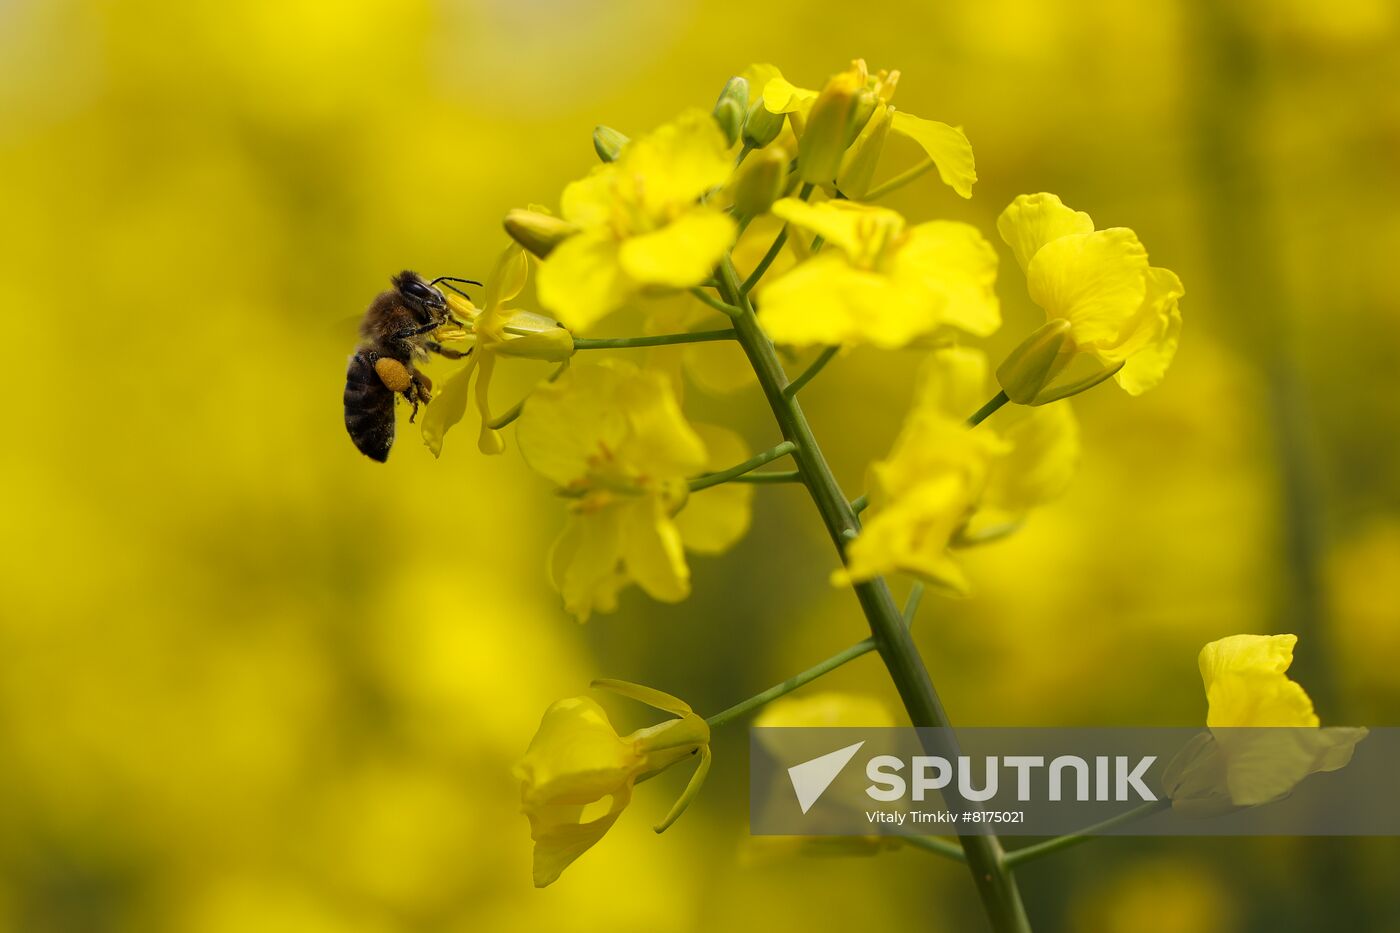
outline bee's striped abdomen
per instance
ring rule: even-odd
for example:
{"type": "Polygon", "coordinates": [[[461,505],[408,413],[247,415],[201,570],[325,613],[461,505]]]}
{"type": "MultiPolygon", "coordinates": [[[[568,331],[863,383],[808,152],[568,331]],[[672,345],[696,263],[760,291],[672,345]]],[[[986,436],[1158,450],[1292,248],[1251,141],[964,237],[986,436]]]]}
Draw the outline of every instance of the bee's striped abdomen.
{"type": "Polygon", "coordinates": [[[379,462],[386,461],[394,440],[395,428],[395,394],[383,384],[366,352],[360,351],[350,358],[344,393],[345,424],[352,441],[363,454],[379,462]]]}

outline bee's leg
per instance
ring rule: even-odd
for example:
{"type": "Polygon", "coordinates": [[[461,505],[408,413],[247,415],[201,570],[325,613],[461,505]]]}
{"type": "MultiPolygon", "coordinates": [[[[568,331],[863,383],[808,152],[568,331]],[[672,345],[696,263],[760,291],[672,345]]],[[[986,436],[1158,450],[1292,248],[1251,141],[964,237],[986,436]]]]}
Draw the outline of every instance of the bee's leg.
{"type": "Polygon", "coordinates": [[[436,329],[440,326],[440,322],[430,322],[430,323],[414,327],[407,328],[394,332],[393,337],[397,339],[406,339],[424,334],[436,329]]]}
{"type": "Polygon", "coordinates": [[[395,392],[406,392],[412,385],[412,374],[409,369],[396,359],[380,356],[375,359],[372,364],[376,373],[387,388],[395,392]]]}
{"type": "Polygon", "coordinates": [[[462,359],[468,357],[474,348],[469,348],[465,351],[461,351],[446,347],[435,341],[430,341],[425,344],[426,349],[430,351],[438,354],[448,359],[462,359]]]}
{"type": "Polygon", "coordinates": [[[402,393],[412,406],[410,417],[410,424],[414,423],[419,407],[419,398],[416,390],[416,386],[412,386],[402,393]]]}

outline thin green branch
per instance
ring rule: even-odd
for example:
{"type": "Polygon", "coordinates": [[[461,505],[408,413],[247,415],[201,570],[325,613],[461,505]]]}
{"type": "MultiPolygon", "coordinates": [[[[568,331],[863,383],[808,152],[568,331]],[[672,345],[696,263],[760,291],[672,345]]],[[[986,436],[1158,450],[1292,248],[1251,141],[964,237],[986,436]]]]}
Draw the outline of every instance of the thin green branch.
{"type": "Polygon", "coordinates": [[[1145,803],[1129,811],[1074,832],[1007,852],[1005,862],[1008,867],[1016,867],[1026,862],[1082,843],[1107,830],[1140,820],[1170,807],[1171,801],[1164,799],[1145,803]]]}
{"type": "Polygon", "coordinates": [[[692,492],[698,491],[740,478],[745,474],[791,453],[797,448],[790,441],[784,441],[770,449],[762,452],[741,463],[722,471],[704,474],[693,478],[689,481],[689,487],[692,492]]]}
{"type": "MultiPolygon", "coordinates": [[[[739,289],[741,294],[746,295],[755,287],[780,253],[787,240],[789,233],[789,225],[785,223],[777,235],[767,251],[750,275],[744,280],[739,289]]],[[[802,186],[799,196],[800,200],[807,200],[814,189],[814,184],[807,183],[802,186]]]]}
{"type": "Polygon", "coordinates": [[[790,398],[794,396],[823,370],[826,365],[831,361],[840,350],[840,345],[826,347],[814,362],[786,387],[783,391],[786,396],[790,398]]]}
{"type": "Polygon", "coordinates": [[[956,841],[940,837],[920,836],[899,836],[905,843],[948,858],[960,862],[966,862],[966,856],[962,847],[956,841]]]}
{"type": "Polygon", "coordinates": [[[867,638],[832,656],[796,675],[707,719],[707,723],[713,728],[731,721],[778,698],[794,691],[829,672],[875,649],[876,645],[873,638],[867,638]]]}
{"type": "Polygon", "coordinates": [[[731,318],[739,314],[739,309],[722,301],[699,287],[688,289],[692,295],[710,307],[731,318]]]}
{"type": "Polygon", "coordinates": [[[754,288],[780,253],[787,240],[790,231],[786,223],[776,236],[768,250],[750,275],[741,286],[741,290],[746,294],[754,288]]]}
{"type": "Polygon", "coordinates": [[[590,338],[574,337],[574,350],[620,349],[652,347],[670,345],[720,341],[736,339],[736,333],[731,329],[617,338],[590,338]]]}
{"type": "Polygon", "coordinates": [[[1005,391],[1000,391],[967,420],[967,425],[974,428],[1010,401],[1005,391]]]}
{"type": "Polygon", "coordinates": [[[864,200],[869,201],[875,200],[899,188],[920,177],[934,167],[932,159],[926,157],[924,161],[901,173],[892,177],[869,191],[865,196],[864,200]]]}
{"type": "Polygon", "coordinates": [[[854,515],[859,516],[869,507],[869,498],[867,494],[863,494],[850,502],[850,507],[854,515]]]}
{"type": "Polygon", "coordinates": [[[903,617],[906,627],[911,627],[920,605],[925,592],[925,584],[921,581],[916,581],[913,585],[907,598],[903,612],[903,617]]]}
{"type": "Polygon", "coordinates": [[[733,482],[757,484],[776,484],[801,482],[801,475],[797,470],[787,471],[756,472],[733,478],[733,482]]]}

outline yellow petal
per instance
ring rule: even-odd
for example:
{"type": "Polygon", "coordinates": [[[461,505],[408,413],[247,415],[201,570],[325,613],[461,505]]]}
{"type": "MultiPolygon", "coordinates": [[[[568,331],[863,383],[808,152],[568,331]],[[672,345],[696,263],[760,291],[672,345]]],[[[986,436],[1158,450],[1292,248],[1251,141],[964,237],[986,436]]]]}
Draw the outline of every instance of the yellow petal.
{"type": "Polygon", "coordinates": [[[900,347],[937,326],[937,299],[922,288],[902,288],[883,275],[853,268],[844,256],[829,250],[809,260],[760,290],[760,319],[766,332],[777,343],[798,346],[845,344],[869,344],[884,348],[900,347]]]}
{"type": "Polygon", "coordinates": [[[550,552],[549,561],[551,582],[560,594],[566,610],[581,622],[587,621],[593,611],[610,612],[616,608],[617,594],[627,581],[617,568],[621,560],[621,533],[620,508],[613,506],[594,511],[571,514],[568,522],[550,552]]]}
{"type": "Polygon", "coordinates": [[[907,136],[920,146],[934,163],[942,181],[964,198],[970,198],[972,186],[977,180],[972,147],[961,129],[940,122],[919,118],[903,112],[894,112],[892,131],[907,136]]]}
{"type": "Polygon", "coordinates": [[[630,777],[642,763],[642,757],[632,745],[620,739],[602,708],[589,697],[577,697],[557,701],[549,707],[523,758],[515,767],[515,774],[522,782],[522,800],[527,808],[549,803],[588,803],[613,791],[630,777]]]}
{"type": "Polygon", "coordinates": [[[686,477],[701,472],[706,461],[706,451],[702,440],[684,416],[670,382],[662,373],[623,368],[612,393],[614,406],[626,414],[629,435],[613,448],[619,462],[655,480],[686,477]]]}
{"type": "Polygon", "coordinates": [[[586,177],[567,184],[561,196],[561,213],[565,220],[582,228],[595,228],[608,224],[613,215],[622,177],[616,164],[597,165],[586,177]]]}
{"type": "Polygon", "coordinates": [[[1231,671],[1218,675],[1207,692],[1209,710],[1206,724],[1213,727],[1314,727],[1320,724],[1310,699],[1302,687],[1282,674],[1271,674],[1258,671],[1231,671]]]}
{"type": "Polygon", "coordinates": [[[893,572],[913,573],[947,595],[967,595],[969,585],[966,575],[949,550],[949,543],[971,504],[972,496],[965,478],[953,473],[947,473],[918,484],[868,520],[860,534],[847,548],[848,565],[844,573],[839,572],[834,578],[836,583],[854,582],[893,572]]]}
{"type": "Polygon", "coordinates": [[[793,225],[821,236],[827,243],[840,249],[857,262],[870,262],[905,229],[904,218],[895,211],[843,200],[827,201],[814,205],[797,198],[785,198],[774,203],[772,213],[793,225]]]}
{"type": "Polygon", "coordinates": [[[536,887],[545,887],[557,879],[564,869],[600,840],[612,826],[631,800],[632,786],[630,782],[619,787],[613,793],[587,805],[555,804],[527,812],[534,842],[533,865],[533,882],[536,887]]]}
{"type": "Polygon", "coordinates": [[[917,407],[935,411],[953,420],[962,420],[975,411],[987,400],[988,386],[988,360],[982,351],[970,347],[950,346],[932,351],[921,370],[916,399],[917,407]]]}
{"type": "Polygon", "coordinates": [[[742,70],[741,75],[747,82],[749,90],[748,101],[750,105],[763,97],[767,85],[771,80],[782,77],[779,68],[769,63],[755,63],[742,70]]]}
{"type": "Polygon", "coordinates": [[[525,286],[529,267],[528,256],[519,244],[512,242],[500,255],[488,281],[484,300],[486,309],[493,311],[518,296],[525,286]]]}
{"type": "Polygon", "coordinates": [[[560,486],[567,486],[586,476],[598,459],[618,450],[626,440],[631,429],[627,413],[616,404],[618,386],[624,376],[611,366],[575,365],[553,382],[540,385],[527,401],[517,427],[517,440],[522,454],[530,467],[560,486]]]}
{"type": "Polygon", "coordinates": [[[1185,291],[1178,277],[1169,270],[1154,267],[1148,270],[1147,293],[1136,331],[1124,345],[1099,354],[1104,360],[1124,359],[1124,364],[1115,377],[1120,386],[1131,395],[1139,395],[1161,382],[1177,350],[1182,323],[1179,301],[1185,291]]]}
{"type": "Polygon", "coordinates": [[[1091,233],[1094,229],[1093,221],[1087,213],[1072,210],[1063,204],[1056,195],[1047,193],[1018,196],[1000,215],[997,222],[998,232],[1013,252],[1024,273],[1032,258],[1047,243],[1066,235],[1091,233]]]}
{"type": "Polygon", "coordinates": [[[818,92],[794,86],[779,74],[770,79],[763,89],[764,106],[772,113],[786,113],[803,109],[816,99],[818,92]]]}
{"type": "Polygon", "coordinates": [[[1127,322],[1137,314],[1146,296],[1148,262],[1146,252],[1133,232],[1125,227],[1063,236],[1046,243],[1031,259],[1026,273],[1030,296],[1051,316],[1070,320],[1072,338],[1084,349],[1101,342],[1114,343],[1127,322]]]}
{"type": "Polygon", "coordinates": [[[470,395],[471,379],[478,361],[475,356],[447,379],[436,392],[423,415],[420,430],[425,444],[436,457],[440,456],[446,432],[463,419],[470,395]]]}
{"type": "Polygon", "coordinates": [[[1282,675],[1291,665],[1298,636],[1290,634],[1268,636],[1248,634],[1227,637],[1207,644],[1199,653],[1198,664],[1205,688],[1208,692],[1219,676],[1228,673],[1251,672],[1282,675]]]}
{"type": "Polygon", "coordinates": [[[644,210],[650,215],[693,202],[712,189],[722,185],[730,175],[733,165],[724,134],[710,113],[696,108],[691,108],[669,123],[629,144],[616,164],[620,172],[636,180],[644,210]]]}
{"type": "Polygon", "coordinates": [[[997,256],[991,244],[972,226],[958,222],[935,221],[918,225],[910,229],[908,238],[895,255],[892,276],[903,282],[916,282],[939,297],[940,306],[938,311],[939,321],[978,336],[987,336],[995,332],[1001,324],[999,304],[995,291],[997,256]]]}
{"type": "Polygon", "coordinates": [[[605,233],[581,233],[561,243],[541,265],[538,280],[538,293],[541,304],[574,331],[582,331],[627,301],[639,288],[623,271],[619,263],[617,242],[605,233]]]}
{"type": "Polygon", "coordinates": [[[728,216],[714,209],[698,209],[682,215],[673,222],[652,233],[627,239],[622,244],[618,257],[621,267],[636,282],[681,288],[693,286],[709,277],[720,258],[733,242],[736,234],[735,222],[728,216]]]}
{"type": "Polygon", "coordinates": [[[992,463],[981,499],[963,534],[973,540],[987,535],[992,529],[1018,523],[1028,511],[1055,499],[1066,490],[1078,469],[1081,453],[1078,426],[1068,401],[1038,407],[1019,409],[1020,417],[999,430],[1001,437],[1011,445],[1010,450],[992,463]]]}
{"type": "Polygon", "coordinates": [[[1290,793],[1296,785],[1310,774],[1337,770],[1349,763],[1356,744],[1366,736],[1367,730],[1363,728],[1319,728],[1213,729],[1212,733],[1219,744],[1226,763],[1226,780],[1231,801],[1238,806],[1255,806],[1279,799],[1290,793]]]}
{"type": "MultiPolygon", "coordinates": [[[[752,501],[755,491],[753,485],[740,483],[726,483],[692,494],[683,509],[674,519],[686,548],[699,553],[715,554],[725,552],[747,533],[752,518],[752,501]]],[[[750,456],[749,447],[736,432],[716,425],[696,424],[694,428],[703,441],[708,452],[705,471],[718,471],[744,461],[750,456]]]]}
{"type": "Polygon", "coordinates": [[[660,496],[648,496],[627,506],[624,511],[623,546],[622,558],[628,576],[653,598],[663,602],[677,602],[686,598],[690,591],[690,576],[679,531],[671,520],[660,496]]]}

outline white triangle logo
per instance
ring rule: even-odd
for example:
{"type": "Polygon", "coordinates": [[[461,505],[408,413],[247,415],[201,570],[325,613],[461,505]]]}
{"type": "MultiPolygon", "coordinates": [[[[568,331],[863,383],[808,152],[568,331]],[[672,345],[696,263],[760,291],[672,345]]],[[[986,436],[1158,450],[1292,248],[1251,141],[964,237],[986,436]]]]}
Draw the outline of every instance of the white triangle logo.
{"type": "Polygon", "coordinates": [[[863,745],[862,741],[791,767],[787,770],[803,814],[807,813],[863,745]]]}

